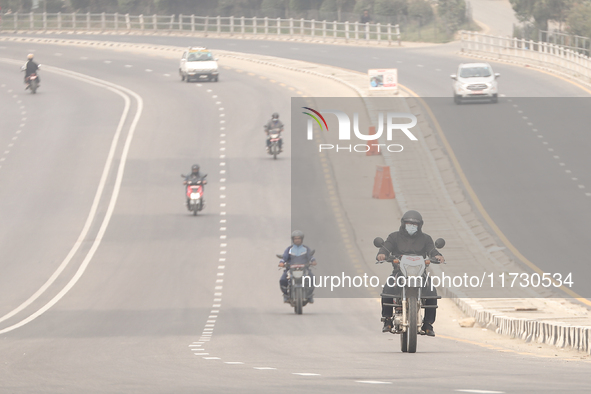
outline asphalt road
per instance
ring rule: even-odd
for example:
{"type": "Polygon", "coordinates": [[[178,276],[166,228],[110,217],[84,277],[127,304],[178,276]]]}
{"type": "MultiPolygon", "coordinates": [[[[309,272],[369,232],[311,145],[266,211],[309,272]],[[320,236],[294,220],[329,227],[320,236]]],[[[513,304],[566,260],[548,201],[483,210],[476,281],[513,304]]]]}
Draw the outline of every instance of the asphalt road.
{"type": "MultiPolygon", "coordinates": [[[[117,171],[126,158],[117,201],[100,245],[76,284],[53,306],[27,325],[3,334],[0,343],[0,392],[277,392],[357,392],[403,390],[408,392],[474,390],[505,392],[562,392],[566,381],[571,392],[588,392],[587,364],[501,352],[441,337],[421,338],[417,355],[399,353],[397,337],[380,334],[378,305],[374,299],[320,299],[299,317],[281,302],[273,256],[287,245],[290,226],[290,155],[287,151],[276,163],[264,154],[261,127],[271,109],[288,115],[290,92],[251,75],[224,70],[219,83],[182,84],[175,74],[176,64],[159,58],[86,49],[4,43],[0,57],[18,59],[32,48],[42,63],[99,78],[127,88],[130,106],[96,217],[83,244],[64,273],[31,305],[0,325],[0,331],[39,310],[71,280],[100,232],[99,225],[109,215],[108,203],[118,184],[117,171]],[[208,176],[204,214],[193,218],[185,209],[179,175],[197,161],[208,176]],[[142,111],[126,157],[123,141],[129,141],[133,115],[142,111]]],[[[0,210],[11,226],[3,226],[1,308],[3,315],[17,307],[55,270],[77,239],[92,204],[116,129],[124,110],[124,99],[113,91],[50,71],[42,72],[43,84],[36,97],[24,91],[17,69],[0,62],[2,127],[0,142],[13,145],[0,167],[0,210]],[[30,183],[36,183],[38,170],[46,205],[38,210],[39,199],[29,195],[30,183]],[[36,230],[35,237],[22,236],[36,230]]],[[[324,218],[328,203],[319,179],[311,177],[311,188],[319,192],[310,207],[311,215],[324,218]]],[[[537,73],[528,83],[550,93],[554,81],[537,73]]],[[[344,264],[319,251],[319,265],[344,264]]],[[[333,228],[329,215],[313,231],[329,231],[333,228]]]]}

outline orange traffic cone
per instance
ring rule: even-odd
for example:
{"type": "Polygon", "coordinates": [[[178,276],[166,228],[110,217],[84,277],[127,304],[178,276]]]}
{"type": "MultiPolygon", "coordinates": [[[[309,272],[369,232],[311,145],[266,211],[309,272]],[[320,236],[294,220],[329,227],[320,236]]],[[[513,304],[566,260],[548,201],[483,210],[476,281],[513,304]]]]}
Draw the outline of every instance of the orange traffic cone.
{"type": "Polygon", "coordinates": [[[390,168],[387,166],[377,166],[376,176],[375,176],[373,192],[371,197],[378,199],[395,199],[395,191],[394,193],[390,172],[390,168]]]}
{"type": "MultiPolygon", "coordinates": [[[[367,140],[367,145],[371,148],[366,152],[366,156],[377,155],[381,154],[380,153],[377,145],[379,142],[378,138],[374,140],[367,140]]],[[[376,134],[375,130],[375,126],[371,126],[370,128],[369,126],[369,133],[370,135],[374,135],[376,134]]]]}

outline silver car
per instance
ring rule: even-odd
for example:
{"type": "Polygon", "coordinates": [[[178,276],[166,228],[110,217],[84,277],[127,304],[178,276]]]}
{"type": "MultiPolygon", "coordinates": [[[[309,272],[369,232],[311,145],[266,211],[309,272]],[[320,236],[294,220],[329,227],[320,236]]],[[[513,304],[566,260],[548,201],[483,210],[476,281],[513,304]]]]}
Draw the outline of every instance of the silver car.
{"type": "Polygon", "coordinates": [[[487,63],[468,63],[459,65],[457,74],[452,74],[451,77],[453,79],[454,101],[457,104],[461,104],[462,100],[467,99],[483,99],[490,100],[493,104],[498,101],[497,78],[501,75],[498,73],[493,73],[492,67],[487,63]]]}

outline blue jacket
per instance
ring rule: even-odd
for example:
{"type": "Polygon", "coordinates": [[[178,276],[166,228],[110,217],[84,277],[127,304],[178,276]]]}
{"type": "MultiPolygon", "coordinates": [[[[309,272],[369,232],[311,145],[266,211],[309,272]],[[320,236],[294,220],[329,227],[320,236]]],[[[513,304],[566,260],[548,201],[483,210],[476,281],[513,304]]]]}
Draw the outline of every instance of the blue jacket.
{"type": "MultiPolygon", "coordinates": [[[[289,263],[291,260],[292,255],[290,254],[291,248],[296,245],[289,245],[291,246],[287,247],[283,254],[283,259],[282,257],[281,262],[285,262],[289,263]]],[[[306,253],[305,253],[308,258],[309,261],[311,262],[315,261],[315,257],[312,256],[310,260],[309,256],[310,257],[309,255],[311,251],[311,249],[305,245],[300,245],[302,246],[306,249],[306,253]]]]}

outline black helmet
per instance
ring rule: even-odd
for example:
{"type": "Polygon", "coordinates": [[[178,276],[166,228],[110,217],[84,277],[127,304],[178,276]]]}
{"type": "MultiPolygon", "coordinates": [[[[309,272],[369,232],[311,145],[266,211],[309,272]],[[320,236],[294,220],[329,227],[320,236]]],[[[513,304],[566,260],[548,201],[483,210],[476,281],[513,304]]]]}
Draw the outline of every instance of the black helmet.
{"type": "Polygon", "coordinates": [[[272,119],[277,119],[279,118],[279,114],[276,112],[272,114],[272,119]]]}
{"type": "Polygon", "coordinates": [[[423,224],[423,220],[422,217],[420,213],[414,210],[410,210],[405,213],[404,214],[401,219],[401,224],[404,226],[405,223],[410,223],[417,224],[420,230],[423,224]]]}
{"type": "Polygon", "coordinates": [[[200,166],[198,164],[194,164],[191,168],[192,173],[198,173],[200,169],[200,166]]]}
{"type": "Polygon", "coordinates": [[[303,242],[304,237],[304,233],[300,230],[296,230],[292,232],[291,237],[293,243],[294,238],[297,237],[301,237],[301,238],[303,242]]]}

